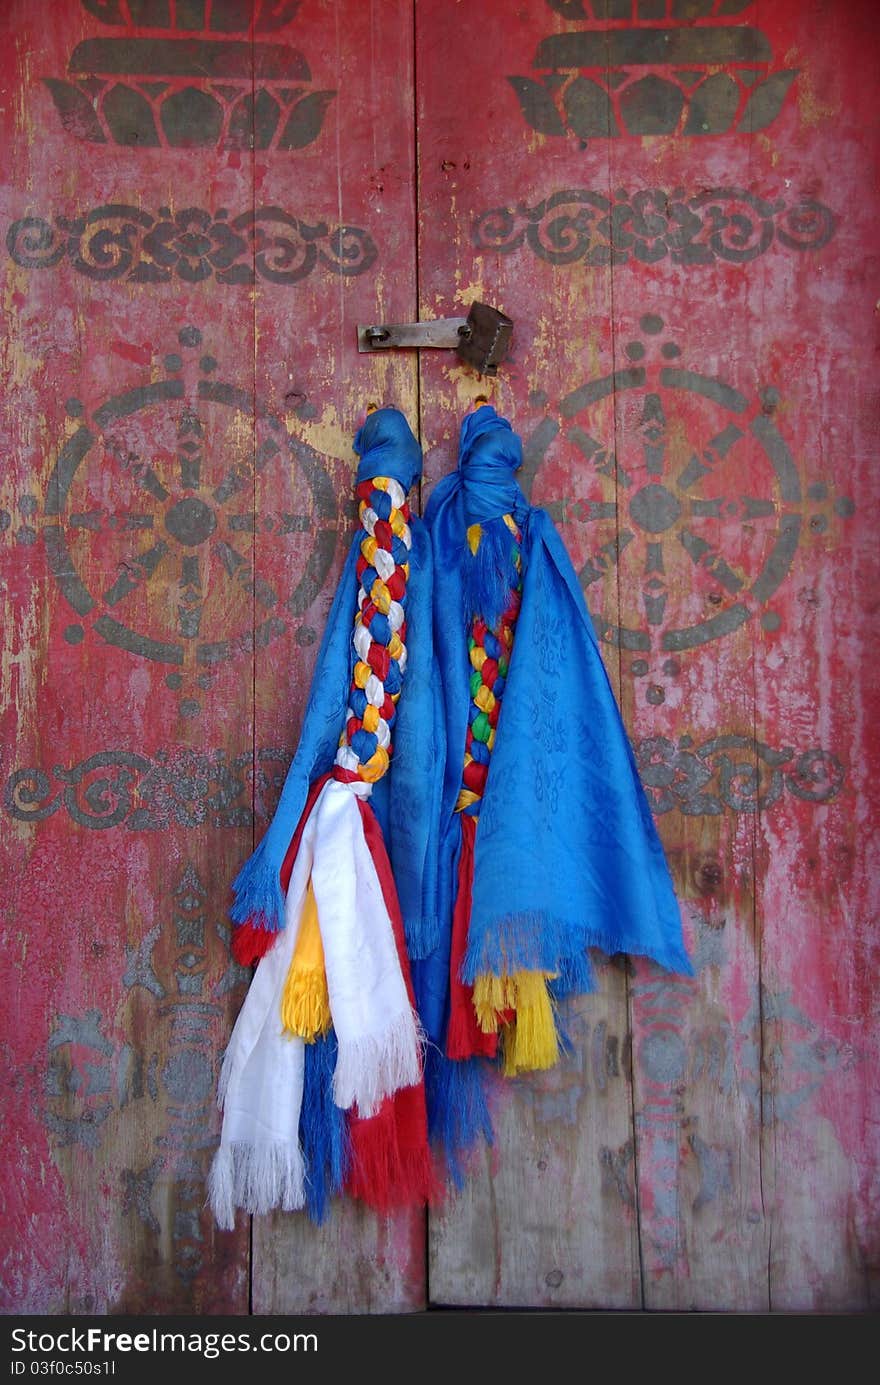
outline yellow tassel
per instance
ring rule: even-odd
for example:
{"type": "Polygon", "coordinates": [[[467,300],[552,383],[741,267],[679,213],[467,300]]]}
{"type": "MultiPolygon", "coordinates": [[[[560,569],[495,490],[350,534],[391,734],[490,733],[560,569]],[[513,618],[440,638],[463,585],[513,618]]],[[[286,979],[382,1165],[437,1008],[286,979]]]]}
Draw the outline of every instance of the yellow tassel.
{"type": "Polygon", "coordinates": [[[308,886],[294,952],[286,979],[281,1002],[281,1016],[283,1029],[310,1042],[327,1033],[331,1024],[331,1017],[322,943],[315,897],[310,880],[308,886]]]}
{"type": "Polygon", "coordinates": [[[473,1003],[478,1023],[483,1033],[497,1032],[499,1025],[499,1012],[514,1008],[516,992],[516,977],[511,975],[498,976],[490,973],[483,973],[476,978],[473,990],[473,1003]]]}
{"type": "Polygon", "coordinates": [[[499,976],[486,973],[477,977],[473,991],[473,1004],[479,1026],[484,1033],[501,1032],[505,1075],[513,1075],[521,1071],[543,1070],[554,1065],[559,1057],[559,1043],[552,1000],[547,985],[553,974],[523,970],[499,976]],[[515,1011],[515,1019],[509,1024],[502,1024],[502,1013],[511,1010],[515,1011]]]}
{"type": "Polygon", "coordinates": [[[468,544],[472,555],[476,555],[481,541],[482,533],[482,526],[478,523],[468,527],[466,535],[468,544]]]}
{"type": "Polygon", "coordinates": [[[552,1002],[548,987],[548,974],[536,971],[520,971],[515,974],[516,988],[516,1015],[514,1023],[506,1028],[504,1035],[504,1073],[510,1076],[527,1071],[545,1070],[554,1066],[559,1056],[559,1043],[552,1002]]]}

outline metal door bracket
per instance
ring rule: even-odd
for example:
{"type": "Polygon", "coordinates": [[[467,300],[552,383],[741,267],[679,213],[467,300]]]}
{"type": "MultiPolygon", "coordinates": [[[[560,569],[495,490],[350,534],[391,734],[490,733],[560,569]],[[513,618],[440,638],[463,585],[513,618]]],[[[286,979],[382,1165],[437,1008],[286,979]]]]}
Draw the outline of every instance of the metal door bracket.
{"type": "Polygon", "coordinates": [[[392,349],[454,348],[459,358],[482,374],[495,375],[499,364],[507,357],[514,324],[509,317],[489,305],[473,302],[467,317],[449,318],[413,323],[358,326],[358,350],[363,353],[392,349]]]}

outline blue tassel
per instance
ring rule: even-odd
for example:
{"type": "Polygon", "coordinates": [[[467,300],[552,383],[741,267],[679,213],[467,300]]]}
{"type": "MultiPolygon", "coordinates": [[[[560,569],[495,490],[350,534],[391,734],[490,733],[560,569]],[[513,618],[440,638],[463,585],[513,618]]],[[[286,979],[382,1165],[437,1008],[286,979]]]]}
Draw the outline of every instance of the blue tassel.
{"type": "Polygon", "coordinates": [[[434,916],[405,920],[405,932],[408,955],[411,961],[421,960],[429,956],[439,946],[440,932],[439,918],[434,916]]]}
{"type": "Polygon", "coordinates": [[[231,885],[235,900],[229,914],[235,924],[243,924],[250,921],[253,926],[272,932],[280,931],[284,926],[284,899],[281,888],[278,863],[270,856],[267,846],[268,832],[249,859],[243,865],[231,885]]]}
{"type": "Polygon", "coordinates": [[[350,1152],[346,1115],[332,1101],[332,1080],[337,1054],[336,1034],[331,1030],[327,1035],[305,1046],[304,1087],[299,1126],[300,1141],[307,1171],[306,1188],[307,1210],[312,1221],[320,1225],[326,1217],[330,1198],[342,1189],[349,1168],[350,1152]]]}
{"type": "Polygon", "coordinates": [[[493,919],[491,928],[475,928],[472,918],[468,949],[461,968],[461,979],[467,984],[473,985],[478,975],[487,972],[499,975],[517,970],[556,971],[561,956],[587,945],[578,930],[556,917],[535,910],[493,919]]]}
{"type": "Polygon", "coordinates": [[[560,958],[559,975],[551,983],[550,990],[556,1000],[570,995],[585,994],[595,991],[596,987],[593,970],[586,950],[560,958]]]}
{"type": "Polygon", "coordinates": [[[462,585],[465,616],[468,622],[480,615],[490,629],[496,628],[509,603],[511,590],[519,585],[520,578],[514,562],[516,539],[502,518],[498,517],[483,523],[480,541],[475,555],[467,545],[462,564],[462,585]]]}
{"type": "Polygon", "coordinates": [[[438,1144],[455,1187],[460,1191],[466,1178],[462,1160],[475,1146],[481,1137],[490,1147],[494,1142],[492,1124],[484,1087],[484,1079],[488,1069],[484,1060],[451,1061],[435,1047],[428,1046],[425,1073],[429,1137],[438,1144]]]}

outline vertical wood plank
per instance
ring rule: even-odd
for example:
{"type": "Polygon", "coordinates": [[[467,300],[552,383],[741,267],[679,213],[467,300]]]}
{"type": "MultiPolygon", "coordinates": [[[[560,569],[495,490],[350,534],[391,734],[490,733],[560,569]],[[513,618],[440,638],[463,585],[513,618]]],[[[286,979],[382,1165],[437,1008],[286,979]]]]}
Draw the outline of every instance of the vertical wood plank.
{"type": "MultiPolygon", "coordinates": [[[[535,255],[534,243],[546,249],[555,232],[526,225],[526,208],[536,206],[556,187],[584,176],[596,196],[607,196],[607,150],[564,152],[556,159],[522,123],[507,75],[526,71],[548,19],[538,6],[515,16],[499,4],[449,12],[429,9],[417,12],[418,121],[420,188],[419,276],[421,317],[462,315],[475,299],[495,304],[515,320],[514,352],[495,380],[481,379],[451,356],[422,354],[421,407],[424,436],[431,451],[430,485],[455,467],[459,421],[475,395],[484,392],[522,435],[527,456],[520,480],[536,504],[546,505],[573,545],[577,568],[588,562],[589,546],[572,516],[587,516],[592,492],[585,453],[568,439],[560,403],[611,360],[611,282],[607,260],[556,262],[553,254],[535,255]],[[472,70],[451,68],[444,58],[450,48],[493,53],[492,63],[475,92],[472,70]]],[[[464,1190],[430,1218],[430,1301],[452,1305],[638,1307],[641,1302],[639,1252],[635,1209],[632,1111],[625,973],[616,967],[597,968],[599,990],[564,1008],[573,1049],[554,1072],[498,1083],[494,1095],[496,1145],[479,1158],[464,1190]]],[[[590,592],[594,610],[616,626],[619,596],[613,563],[604,563],[590,592]]],[[[602,398],[602,422],[613,457],[613,403],[602,398]]],[[[601,502],[612,510],[616,485],[612,464],[601,502]]],[[[607,663],[615,684],[619,673],[618,652],[610,646],[607,663]]]]}
{"type": "Polygon", "coordinates": [[[3,1168],[5,1303],[24,1312],[247,1312],[248,1234],[218,1238],[205,1208],[204,1176],[216,1133],[215,1093],[218,1057],[243,977],[229,961],[226,913],[229,873],[251,830],[252,680],[239,675],[251,637],[251,598],[230,580],[222,559],[236,510],[222,482],[250,454],[250,412],[239,399],[241,357],[251,359],[250,248],[237,218],[252,205],[251,157],[236,133],[253,87],[250,27],[238,35],[199,27],[182,36],[157,14],[133,26],[124,7],[108,6],[101,20],[82,4],[28,6],[15,0],[3,10],[4,87],[2,152],[3,294],[9,333],[3,347],[4,465],[1,545],[5,572],[3,839],[11,890],[4,901],[3,938],[12,969],[5,1031],[7,1124],[18,1132],[3,1168]],[[210,80],[221,58],[226,81],[210,80]]]}
{"type": "Polygon", "coordinates": [[[753,288],[761,309],[760,367],[777,373],[780,397],[773,419],[789,443],[800,482],[800,498],[790,507],[801,525],[789,579],[772,601],[774,619],[756,643],[756,713],[758,722],[778,726],[798,752],[782,767],[785,791],[758,815],[759,913],[762,930],[763,1127],[766,1170],[770,1172],[769,1302],[778,1311],[857,1311],[877,1306],[877,1054],[876,1009],[878,876],[874,825],[877,821],[877,683],[869,668],[876,639],[878,419],[875,390],[864,364],[876,340],[876,296],[865,252],[878,216],[877,181],[865,183],[865,171],[877,157],[876,98],[871,50],[877,17],[864,5],[838,13],[813,6],[798,19],[794,39],[812,100],[799,102],[800,123],[781,147],[788,175],[836,213],[835,236],[823,251],[799,257],[780,275],[763,266],[753,288]]]}
{"type": "MultiPolygon", "coordinates": [[[[872,1057],[864,923],[872,903],[865,846],[853,850],[851,884],[837,902],[847,961],[808,960],[830,886],[797,884],[822,843],[849,868],[838,778],[851,773],[833,734],[859,764],[844,801],[867,822],[873,742],[865,724],[867,763],[854,746],[868,712],[859,684],[865,611],[845,572],[867,591],[872,570],[856,529],[843,572],[823,579],[840,625],[823,616],[817,580],[811,618],[841,652],[839,664],[807,635],[788,644],[807,539],[842,544],[859,503],[824,463],[839,436],[847,459],[873,436],[857,386],[842,390],[867,342],[866,309],[844,264],[859,263],[860,222],[840,241],[842,209],[856,202],[866,128],[863,11],[852,13],[846,39],[826,6],[777,5],[740,14],[665,8],[663,13],[555,15],[481,14],[479,43],[488,43],[509,86],[489,83],[479,141],[471,101],[456,100],[449,82],[424,100],[421,167],[423,316],[442,315],[478,296],[498,303],[517,320],[515,359],[492,393],[520,428],[532,407],[547,412],[533,494],[546,485],[593,610],[615,627],[601,632],[682,902],[697,975],[680,981],[638,966],[629,982],[635,1145],[618,1147],[615,1170],[632,1161],[645,1307],[742,1309],[867,1303],[871,1259],[867,1184],[876,1159],[863,1063],[872,1057]],[[596,306],[584,285],[600,265],[611,265],[605,334],[582,330],[596,306]],[[848,688],[849,742],[830,712],[837,686],[848,688]],[[660,19],[676,61],[657,60],[660,19]],[[812,400],[818,390],[824,427],[817,438],[812,400]],[[831,1069],[851,1117],[832,1098],[831,1069]],[[618,605],[603,604],[612,570],[618,605]],[[840,338],[823,358],[828,328],[840,338]],[[792,664],[780,688],[770,675],[792,664]]],[[[572,1207],[526,1218],[540,1183],[526,1174],[505,1202],[510,1150],[503,1142],[495,1165],[442,1221],[432,1222],[432,1290],[451,1301],[548,1302],[534,1265],[572,1207]],[[523,1274],[511,1298],[505,1268],[519,1253],[523,1274]]],[[[452,465],[457,411],[478,388],[463,371],[430,362],[422,370],[425,423],[435,411],[444,470],[452,465]]],[[[420,69],[430,73],[440,40],[419,43],[420,69]]],[[[529,1123],[501,1114],[502,1142],[522,1132],[529,1123]]],[[[463,19],[455,32],[465,46],[478,40],[463,19]]]]}
{"type": "MultiPolygon", "coordinates": [[[[733,497],[776,495],[746,422],[761,411],[760,399],[740,397],[739,363],[751,357],[750,283],[746,274],[720,257],[679,261],[667,252],[653,264],[632,232],[632,216],[613,245],[613,367],[616,379],[614,429],[618,461],[627,476],[617,500],[620,598],[621,702],[679,896],[695,977],[671,976],[641,960],[634,966],[629,996],[634,1092],[636,1182],[645,1308],[759,1311],[767,1307],[767,1256],[758,1111],[760,1079],[759,1010],[760,943],[754,919],[754,803],[746,786],[759,777],[754,715],[752,635],[740,622],[737,593],[758,576],[768,540],[736,512],[733,497]],[[725,306],[724,328],[708,306],[720,300],[725,306]]],[[[669,184],[678,185],[683,203],[701,183],[701,150],[683,138],[610,148],[613,199],[635,205],[639,188],[662,222],[669,184]]],[[[577,422],[592,434],[589,406],[577,422]]]]}
{"type": "MultiPolygon", "coordinates": [[[[853,873],[837,937],[851,981],[849,1019],[837,1015],[835,968],[813,950],[829,919],[820,875],[800,882],[798,867],[818,840],[839,841],[846,810],[837,808],[843,733],[824,707],[835,679],[852,691],[858,647],[835,662],[833,622],[824,641],[806,633],[803,615],[813,544],[822,542],[829,586],[846,610],[852,588],[844,567],[832,570],[852,512],[824,439],[837,428],[847,438],[862,409],[838,405],[828,384],[844,332],[828,306],[842,298],[859,321],[855,290],[835,281],[835,263],[848,260],[836,209],[850,202],[851,157],[838,117],[846,103],[853,154],[861,132],[857,16],[844,39],[818,12],[780,6],[757,15],[768,46],[798,68],[793,96],[767,130],[712,153],[705,208],[738,190],[739,210],[718,205],[708,246],[717,258],[687,324],[686,355],[706,354],[702,368],[681,356],[674,364],[735,387],[743,402],[721,392],[702,412],[715,419],[715,438],[678,479],[678,497],[689,496],[692,570],[674,583],[680,604],[688,591],[715,596],[718,638],[680,659],[680,709],[670,761],[687,774],[716,766],[722,803],[721,836],[701,860],[706,840],[688,831],[684,842],[703,905],[696,918],[698,976],[690,999],[653,979],[635,988],[634,1027],[640,1135],[640,1202],[649,1307],[864,1306],[868,1302],[865,1169],[873,1167],[877,1150],[844,1119],[814,1118],[829,1071],[838,1070],[860,1131],[868,1103],[859,1062],[840,1034],[863,1026],[865,956],[853,918],[871,898],[859,866],[853,873]],[[829,661],[835,672],[822,686],[818,673],[829,661]],[[742,819],[734,836],[729,832],[729,809],[742,819]],[[676,1097],[680,1117],[664,1116],[676,1097]]],[[[670,141],[661,159],[666,179],[688,186],[683,142],[670,141]]],[[[669,270],[654,299],[665,328],[677,318],[669,270]]],[[[704,382],[666,373],[679,398],[704,382]]],[[[634,726],[665,719],[634,701],[634,726]]],[[[848,804],[865,809],[865,783],[853,784],[848,804]]],[[[862,715],[861,695],[851,691],[853,716],[862,715]]],[[[667,630],[666,649],[681,645],[667,630]]]]}
{"type": "MultiPolygon", "coordinates": [[[[364,5],[348,0],[302,10],[296,25],[297,40],[313,69],[315,85],[329,94],[322,129],[314,142],[283,157],[255,154],[255,213],[267,244],[258,257],[254,292],[256,415],[284,425],[270,436],[279,449],[276,465],[256,470],[256,626],[254,662],[256,756],[292,753],[301,726],[313,663],[355,520],[352,440],[370,401],[396,405],[416,428],[415,361],[399,354],[371,359],[357,352],[356,326],[360,322],[410,320],[415,314],[412,16],[410,3],[364,5]],[[299,233],[283,223],[282,214],[298,219],[299,233]]],[[[418,1311],[425,1303],[424,1216],[405,1214],[386,1220],[347,1200],[336,1200],[323,1227],[314,1227],[303,1214],[254,1218],[253,1309],[260,1313],[297,1312],[352,1313],[418,1311]]],[[[276,799],[276,781],[259,808],[257,834],[276,799]]]]}

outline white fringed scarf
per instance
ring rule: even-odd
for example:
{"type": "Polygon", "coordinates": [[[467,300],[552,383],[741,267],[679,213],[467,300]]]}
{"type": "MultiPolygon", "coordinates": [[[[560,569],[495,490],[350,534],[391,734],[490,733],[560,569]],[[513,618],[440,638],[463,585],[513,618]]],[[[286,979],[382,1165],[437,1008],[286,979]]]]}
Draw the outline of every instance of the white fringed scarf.
{"type": "Polygon", "coordinates": [[[368,797],[372,785],[327,780],[305,824],[286,896],[284,929],[260,962],[233,1031],[222,1065],[219,1094],[224,1114],[221,1139],[209,1176],[209,1198],[218,1227],[231,1229],[237,1206],[253,1213],[301,1208],[305,1203],[305,1169],[298,1135],[304,1078],[304,1041],[282,1029],[281,1004],[310,881],[314,893],[323,947],[332,1020],[339,1047],[332,1089],[335,1104],[344,1110],[356,1105],[361,1117],[372,1115],[386,1096],[421,1080],[422,1040],[418,1019],[409,1001],[392,926],[374,861],[365,839],[358,797],[368,797]]]}

